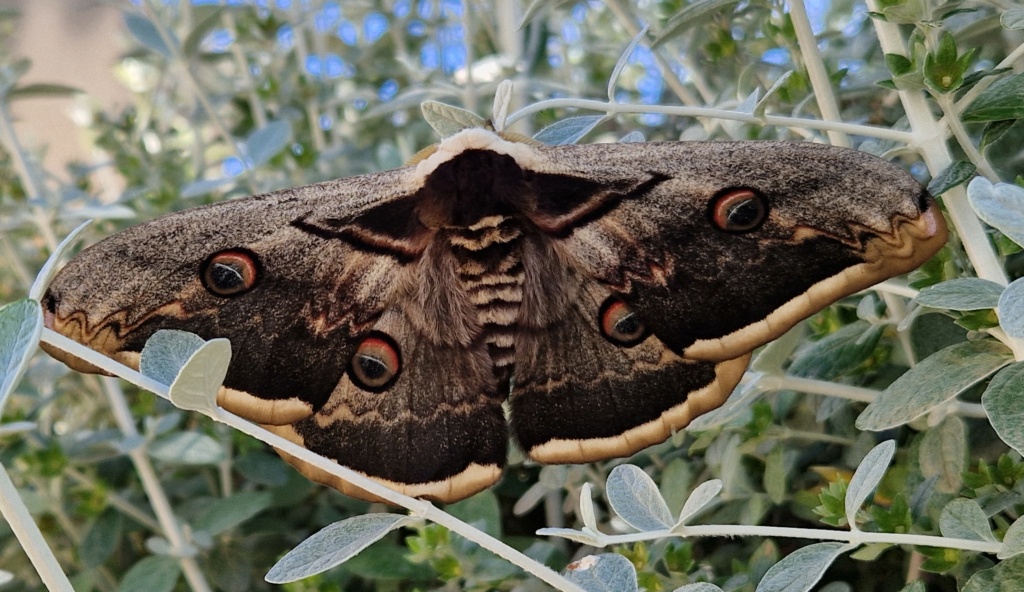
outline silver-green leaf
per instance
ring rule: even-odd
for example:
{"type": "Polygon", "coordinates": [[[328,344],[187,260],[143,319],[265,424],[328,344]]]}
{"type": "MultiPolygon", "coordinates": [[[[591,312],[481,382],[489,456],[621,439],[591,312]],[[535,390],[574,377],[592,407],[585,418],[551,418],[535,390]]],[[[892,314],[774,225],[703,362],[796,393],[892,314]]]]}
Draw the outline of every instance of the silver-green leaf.
{"type": "Polygon", "coordinates": [[[997,229],[1019,245],[1024,245],[1024,188],[1008,183],[998,183],[994,184],[982,177],[977,177],[968,184],[967,192],[969,201],[979,218],[991,226],[997,229]]]}
{"type": "Polygon", "coordinates": [[[1024,582],[1024,556],[1015,556],[999,563],[993,567],[976,572],[963,587],[961,592],[1019,592],[1021,588],[1021,582],[1024,582]]]}
{"type": "Polygon", "coordinates": [[[927,307],[960,311],[968,311],[993,309],[998,305],[1000,296],[1005,288],[998,283],[978,278],[958,278],[923,288],[915,300],[920,304],[927,307]]]}
{"type": "Polygon", "coordinates": [[[38,302],[26,298],[6,305],[0,308],[0,410],[2,410],[5,402],[20,380],[39,341],[43,326],[42,310],[38,302]]]}
{"type": "Polygon", "coordinates": [[[203,531],[212,536],[219,534],[251,518],[271,505],[274,500],[273,496],[270,492],[243,491],[224,498],[219,498],[206,505],[201,513],[192,524],[194,529],[203,531]]]}
{"type": "Polygon", "coordinates": [[[264,126],[254,131],[248,136],[243,145],[245,155],[249,158],[251,167],[258,167],[264,164],[284,149],[289,144],[292,132],[290,123],[285,119],[268,123],[264,126]]]}
{"type": "Polygon", "coordinates": [[[756,592],[807,592],[817,583],[834,560],[843,553],[854,547],[849,544],[834,542],[826,542],[809,545],[793,552],[770,568],[757,586],[756,592]]]}
{"type": "Polygon", "coordinates": [[[887,469],[895,451],[895,441],[887,440],[874,447],[862,460],[850,481],[845,498],[845,512],[847,520],[852,529],[856,529],[856,513],[881,480],[887,469]]]}
{"type": "Polygon", "coordinates": [[[982,397],[982,404],[992,426],[1001,440],[1019,453],[1024,454],[1024,362],[1017,362],[1002,369],[993,377],[982,397]]]}
{"type": "Polygon", "coordinates": [[[713,479],[702,483],[697,487],[693,491],[684,504],[680,512],[679,517],[676,523],[678,527],[683,525],[702,510],[712,501],[716,498],[723,488],[723,482],[718,479],[713,479]]]}
{"type": "Polygon", "coordinates": [[[1002,541],[1003,545],[997,555],[998,559],[1006,559],[1024,553],[1024,517],[1019,517],[1010,526],[1007,530],[1002,541]]]}
{"type": "Polygon", "coordinates": [[[181,570],[178,558],[166,555],[146,556],[132,566],[121,581],[119,588],[120,592],[136,592],[143,590],[150,592],[172,592],[180,576],[181,570]]]}
{"type": "Polygon", "coordinates": [[[200,336],[185,331],[175,330],[159,330],[152,335],[143,348],[140,359],[140,372],[144,375],[166,385],[173,383],[181,369],[192,355],[206,343],[200,336]]]}
{"type": "Polygon", "coordinates": [[[613,510],[629,525],[641,531],[649,531],[666,529],[672,526],[673,520],[667,505],[651,477],[638,467],[629,464],[616,466],[610,473],[606,483],[606,494],[613,510]]]}
{"type": "Polygon", "coordinates": [[[425,120],[438,134],[442,138],[447,138],[465,129],[474,128],[483,128],[486,124],[486,120],[472,112],[461,108],[435,101],[426,101],[421,104],[421,110],[425,120]]]}
{"type": "Polygon", "coordinates": [[[958,538],[971,540],[995,542],[987,517],[978,503],[974,499],[956,498],[949,502],[943,509],[940,516],[939,527],[941,534],[948,538],[958,538]]]}
{"type": "Polygon", "coordinates": [[[674,592],[722,592],[721,588],[713,584],[705,582],[697,582],[699,583],[687,584],[672,591],[674,592]]]}
{"type": "Polygon", "coordinates": [[[534,139],[548,145],[567,145],[576,143],[605,119],[605,116],[579,116],[563,119],[541,130],[535,135],[534,139]]]}
{"type": "Polygon", "coordinates": [[[1013,361],[1012,354],[1007,347],[991,339],[958,343],[948,347],[927,358],[901,376],[879,395],[856,420],[856,428],[863,430],[879,431],[904,424],[922,415],[951,399],[1013,361]]]}
{"type": "Polygon", "coordinates": [[[1024,277],[1009,284],[1000,296],[998,304],[998,314],[1001,326],[1008,336],[1016,338],[1024,338],[1024,277]]]}
{"type": "Polygon", "coordinates": [[[196,432],[177,432],[152,442],[148,450],[151,456],[164,462],[187,465],[210,465],[218,463],[224,459],[224,451],[222,445],[208,435],[196,432]]]}
{"type": "Polygon", "coordinates": [[[919,463],[922,476],[927,479],[935,478],[935,490],[942,493],[952,494],[958,492],[963,483],[962,475],[965,468],[966,452],[967,448],[966,431],[963,420],[956,416],[946,416],[939,425],[926,431],[921,439],[919,454],[919,463]]]}
{"type": "Polygon", "coordinates": [[[393,530],[414,522],[416,519],[403,515],[391,513],[375,513],[356,516],[331,524],[309,537],[288,553],[272,567],[265,577],[268,583],[281,584],[296,581],[325,571],[346,561],[393,530]]]}
{"type": "Polygon", "coordinates": [[[610,553],[594,556],[587,556],[569,565],[566,570],[566,578],[588,592],[636,592],[638,588],[636,572],[631,562],[623,556],[610,553]]]}

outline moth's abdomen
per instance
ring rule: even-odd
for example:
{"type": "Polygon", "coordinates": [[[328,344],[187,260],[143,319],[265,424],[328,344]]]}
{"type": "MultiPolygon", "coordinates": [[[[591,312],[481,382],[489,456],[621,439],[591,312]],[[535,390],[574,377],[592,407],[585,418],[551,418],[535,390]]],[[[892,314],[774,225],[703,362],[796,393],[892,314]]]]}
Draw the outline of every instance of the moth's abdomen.
{"type": "Polygon", "coordinates": [[[448,239],[457,266],[456,271],[460,284],[475,314],[475,320],[480,332],[476,339],[486,345],[496,377],[503,381],[510,376],[514,359],[517,322],[522,304],[525,275],[521,254],[522,228],[515,220],[501,216],[489,216],[468,227],[451,230],[448,239]]]}

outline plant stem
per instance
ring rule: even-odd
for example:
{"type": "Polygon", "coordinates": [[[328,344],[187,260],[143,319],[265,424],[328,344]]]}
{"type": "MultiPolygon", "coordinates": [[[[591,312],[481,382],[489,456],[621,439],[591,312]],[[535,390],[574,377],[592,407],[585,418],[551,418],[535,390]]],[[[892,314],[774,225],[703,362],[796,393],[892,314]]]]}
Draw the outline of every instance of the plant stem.
{"type": "MultiPolygon", "coordinates": [[[[181,565],[182,571],[192,590],[196,592],[213,592],[193,554],[186,551],[191,547],[174,513],[173,508],[147,454],[144,446],[138,446],[129,451],[128,455],[138,474],[147,496],[161,526],[162,534],[166,537],[181,565]]],[[[130,439],[140,438],[119,383],[112,377],[103,377],[101,380],[117,424],[123,433],[130,439]]]]}
{"type": "Polygon", "coordinates": [[[1000,180],[998,175],[987,161],[976,148],[959,118],[956,114],[956,109],[952,97],[949,93],[934,95],[936,102],[947,116],[943,119],[968,158],[987,179],[994,183],[1000,180]]]}
{"type": "Polygon", "coordinates": [[[883,127],[770,115],[760,116],[731,110],[697,107],[613,103],[595,100],[577,99],[551,99],[537,102],[511,114],[507,120],[508,126],[535,113],[549,109],[564,108],[584,109],[608,113],[660,113],[683,117],[704,117],[778,126],[783,127],[806,128],[838,131],[854,135],[861,135],[910,144],[916,139],[914,134],[883,127]]]}
{"type": "Polygon", "coordinates": [[[52,592],[74,592],[72,586],[42,534],[29,512],[4,466],[0,463],[0,512],[9,525],[39,574],[46,588],[52,592]]]}
{"type": "MultiPolygon", "coordinates": [[[[798,377],[790,375],[760,375],[759,380],[759,387],[764,391],[793,390],[813,394],[842,398],[860,402],[871,403],[879,396],[880,391],[866,388],[820,380],[798,377]]],[[[958,416],[976,418],[988,418],[980,404],[955,401],[954,410],[958,416]]]]}
{"type": "Polygon", "coordinates": [[[618,535],[609,535],[598,533],[599,547],[640,541],[655,540],[676,536],[683,538],[694,537],[730,537],[743,536],[792,538],[839,541],[858,546],[866,544],[877,543],[900,545],[912,545],[973,551],[994,554],[1002,550],[1002,543],[994,541],[984,541],[924,535],[831,530],[803,528],[716,524],[678,527],[675,531],[668,529],[618,535]]]}
{"type": "MultiPolygon", "coordinates": [[[[816,38],[811,27],[803,0],[792,0],[789,2],[791,19],[793,23],[799,47],[819,109],[824,120],[834,122],[841,122],[842,118],[832,88],[832,84],[819,52],[816,38]]],[[[844,132],[837,130],[828,130],[827,133],[831,144],[844,147],[851,147],[849,138],[844,132]]]]}
{"type": "MultiPolygon", "coordinates": [[[[967,201],[963,186],[951,189],[943,197],[949,216],[979,277],[1004,285],[1008,283],[1001,261],[989,241],[984,228],[967,201]]],[[[953,161],[945,142],[945,132],[932,115],[930,108],[922,92],[899,90],[898,92],[913,133],[912,143],[918,148],[933,175],[943,170],[953,161]]],[[[907,52],[898,25],[878,19],[872,19],[883,52],[905,56],[907,52]]],[[[878,0],[867,0],[869,11],[880,12],[878,0]]]]}

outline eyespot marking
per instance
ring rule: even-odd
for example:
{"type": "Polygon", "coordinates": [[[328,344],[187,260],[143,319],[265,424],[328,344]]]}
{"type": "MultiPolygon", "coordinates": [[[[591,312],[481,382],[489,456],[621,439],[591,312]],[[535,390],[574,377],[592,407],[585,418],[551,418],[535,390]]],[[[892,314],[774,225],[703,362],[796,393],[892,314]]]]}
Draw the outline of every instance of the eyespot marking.
{"type": "Polygon", "coordinates": [[[714,225],[721,230],[732,233],[739,234],[756,230],[768,217],[768,204],[766,198],[758,191],[748,188],[730,188],[719,193],[711,201],[709,208],[709,218],[714,225]]]}
{"type": "Polygon", "coordinates": [[[257,284],[260,274],[260,267],[256,255],[250,251],[238,248],[225,250],[215,253],[206,259],[201,267],[200,274],[201,280],[204,286],[211,294],[221,297],[230,297],[237,296],[249,291],[257,284]]]}
{"type": "Polygon", "coordinates": [[[608,298],[601,306],[598,316],[598,324],[600,332],[605,339],[618,346],[625,347],[632,347],[644,341],[649,334],[647,327],[627,304],[615,296],[608,298]]]}
{"type": "Polygon", "coordinates": [[[358,387],[371,392],[382,392],[386,390],[393,384],[400,374],[402,366],[398,345],[388,336],[379,332],[374,332],[361,341],[351,359],[349,366],[349,376],[358,387]]]}

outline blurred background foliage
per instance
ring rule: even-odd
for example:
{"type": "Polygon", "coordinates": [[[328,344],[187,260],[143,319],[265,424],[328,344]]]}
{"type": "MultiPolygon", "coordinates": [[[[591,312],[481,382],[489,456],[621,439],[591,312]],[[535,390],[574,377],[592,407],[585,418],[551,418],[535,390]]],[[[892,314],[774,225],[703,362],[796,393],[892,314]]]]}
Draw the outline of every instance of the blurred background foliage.
{"type": "MultiPolygon", "coordinates": [[[[78,102],[76,118],[104,157],[100,163],[74,163],[59,175],[41,168],[38,154],[24,149],[12,132],[9,102],[74,91],[59,85],[20,84],[31,65],[2,42],[20,23],[16,11],[0,10],[0,303],[22,297],[56,241],[84,218],[96,218],[87,243],[145,218],[213,201],[394,167],[439,138],[419,114],[425,99],[454,104],[488,117],[494,91],[503,79],[516,82],[512,111],[558,97],[742,109],[751,93],[778,86],[763,105],[770,114],[820,118],[787,7],[781,0],[509,1],[496,0],[196,1],[120,2],[127,50],[114,67],[133,99],[127,107],[99,110],[78,102]],[[607,83],[624,49],[645,25],[651,31],[630,55],[610,92],[607,83]]],[[[154,463],[175,512],[192,533],[192,546],[212,589],[230,591],[271,589],[261,578],[277,558],[314,531],[343,517],[378,509],[305,481],[262,444],[143,393],[129,392],[132,416],[139,418],[141,435],[128,436],[114,423],[100,378],[78,375],[40,354],[5,411],[4,424],[23,426],[0,434],[0,455],[78,590],[186,589],[126,452],[142,447],[154,463]]],[[[723,501],[704,521],[816,527],[842,519],[841,482],[877,439],[852,428],[859,404],[784,391],[761,399],[721,426],[682,434],[631,459],[653,475],[676,512],[693,485],[712,477],[725,481],[723,501]]],[[[845,122],[904,127],[902,107],[890,85],[928,87],[924,56],[949,31],[961,53],[973,51],[960,73],[964,90],[1024,41],[1020,30],[999,23],[1010,1],[883,0],[887,18],[902,25],[918,54],[897,77],[880,51],[865,3],[853,0],[809,1],[808,11],[845,122]]],[[[993,523],[1004,530],[1019,514],[1024,463],[1002,445],[983,421],[953,418],[970,427],[970,442],[960,432],[960,463],[938,469],[940,477],[922,477],[919,452],[931,432],[906,429],[885,434],[900,439],[898,458],[868,510],[868,530],[935,532],[937,511],[954,496],[1002,500],[993,523]]],[[[544,588],[510,566],[432,524],[395,533],[336,570],[282,588],[288,590],[531,590],[544,588]]],[[[584,481],[600,486],[617,460],[585,466],[539,467],[515,457],[499,486],[448,509],[559,570],[582,551],[571,543],[532,536],[541,526],[580,526],[574,502],[584,481]]],[[[810,322],[792,368],[801,375],[860,385],[886,385],[906,367],[892,329],[867,322],[885,312],[882,301],[841,303],[810,322]]],[[[751,591],[769,566],[802,543],[790,540],[707,539],[640,543],[616,549],[632,561],[646,590],[669,590],[691,581],[711,580],[726,590],[751,591]]],[[[842,558],[829,573],[830,591],[899,591],[905,573],[924,574],[929,590],[952,590],[991,559],[952,551],[894,548],[874,557],[842,558]]],[[[634,131],[651,140],[750,138],[819,139],[820,132],[653,114],[621,114],[604,120],[584,141],[614,141],[634,131]]],[[[986,156],[1005,180],[1021,172],[1022,127],[1013,120],[990,139],[986,156]]],[[[0,521],[0,567],[16,576],[3,590],[35,590],[41,585],[18,542],[0,521]]],[[[914,345],[922,351],[963,339],[964,328],[930,318],[914,345]]],[[[568,107],[540,109],[511,128],[527,134],[584,111],[568,107]]],[[[947,252],[916,278],[932,284],[966,263],[947,252]]],[[[897,147],[890,143],[860,136],[854,142],[877,154],[897,147]]],[[[904,163],[925,182],[928,170],[908,152],[904,163]]],[[[978,124],[973,134],[994,133],[978,124]]]]}

